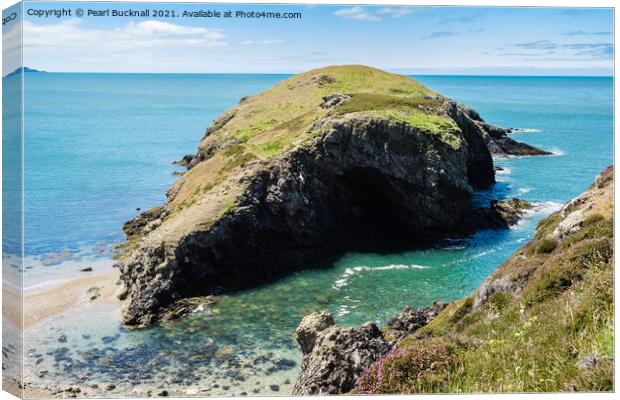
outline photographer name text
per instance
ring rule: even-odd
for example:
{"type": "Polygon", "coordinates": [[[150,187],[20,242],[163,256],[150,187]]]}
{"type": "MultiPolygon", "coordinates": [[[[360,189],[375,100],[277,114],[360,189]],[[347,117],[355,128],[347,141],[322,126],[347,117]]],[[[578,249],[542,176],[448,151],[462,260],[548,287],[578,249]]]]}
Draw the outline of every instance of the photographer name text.
{"type": "Polygon", "coordinates": [[[230,11],[208,10],[193,10],[153,9],[85,9],[79,8],[73,9],[69,8],[51,9],[37,9],[33,8],[26,11],[27,15],[40,18],[87,17],[91,17],[124,18],[128,17],[137,18],[184,18],[243,19],[302,19],[302,14],[298,12],[261,11],[257,10],[253,11],[243,10],[230,11]]]}

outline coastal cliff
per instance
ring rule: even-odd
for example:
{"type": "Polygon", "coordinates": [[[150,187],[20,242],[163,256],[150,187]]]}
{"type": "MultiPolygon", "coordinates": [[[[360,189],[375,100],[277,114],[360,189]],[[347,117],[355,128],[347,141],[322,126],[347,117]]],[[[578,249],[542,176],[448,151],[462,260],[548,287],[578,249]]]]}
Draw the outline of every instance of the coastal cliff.
{"type": "Polygon", "coordinates": [[[335,325],[330,314],[312,314],[304,318],[294,335],[304,354],[301,374],[293,391],[297,395],[353,392],[359,394],[414,393],[608,391],[613,390],[613,208],[614,170],[609,166],[588,190],[539,223],[534,238],[517,251],[470,296],[447,305],[439,302],[421,309],[407,308],[381,329],[371,323],[359,328],[343,329],[335,325]]]}
{"type": "Polygon", "coordinates": [[[173,307],[182,299],[247,288],[270,281],[343,252],[387,243],[411,247],[449,235],[465,234],[484,227],[507,227],[515,218],[505,216],[506,206],[496,204],[485,210],[472,210],[470,198],[473,191],[495,183],[492,156],[549,154],[508,138],[506,130],[485,123],[475,111],[451,101],[409,78],[362,66],[341,66],[318,69],[292,77],[255,96],[243,98],[238,105],[222,114],[207,130],[196,153],[179,161],[189,168],[167,193],[167,204],[143,213],[124,225],[128,240],[119,262],[123,319],[127,325],[142,326],[161,320],[164,315],[180,315],[173,307]]]}

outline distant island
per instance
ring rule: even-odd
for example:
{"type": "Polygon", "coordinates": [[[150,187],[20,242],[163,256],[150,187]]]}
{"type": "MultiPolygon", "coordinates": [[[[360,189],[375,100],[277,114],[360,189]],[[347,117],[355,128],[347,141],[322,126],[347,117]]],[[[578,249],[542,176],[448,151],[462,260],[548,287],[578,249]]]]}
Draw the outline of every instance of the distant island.
{"type": "Polygon", "coordinates": [[[32,68],[24,66],[23,68],[21,67],[18,68],[12,72],[4,76],[7,77],[12,76],[21,73],[22,70],[22,68],[25,73],[45,73],[46,71],[39,70],[32,68]]]}

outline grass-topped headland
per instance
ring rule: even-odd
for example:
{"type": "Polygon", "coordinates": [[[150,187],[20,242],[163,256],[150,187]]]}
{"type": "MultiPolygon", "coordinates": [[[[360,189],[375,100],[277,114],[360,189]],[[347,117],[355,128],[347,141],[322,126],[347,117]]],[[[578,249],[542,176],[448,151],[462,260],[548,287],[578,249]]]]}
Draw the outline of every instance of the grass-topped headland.
{"type": "Polygon", "coordinates": [[[126,299],[123,308],[125,323],[132,325],[146,325],[160,318],[159,310],[181,298],[254,287],[317,263],[321,259],[349,251],[368,241],[382,241],[418,243],[478,229],[492,213],[473,213],[471,199],[474,188],[486,188],[495,181],[490,148],[498,149],[502,146],[488,144],[492,137],[505,140],[505,130],[485,123],[477,113],[434,92],[409,77],[357,64],[320,68],[291,77],[258,94],[242,98],[237,105],[221,114],[206,131],[195,155],[188,155],[179,162],[189,168],[168,190],[166,204],[137,216],[125,225],[128,241],[119,261],[126,299]],[[361,232],[372,232],[373,238],[361,237],[361,232]]]}

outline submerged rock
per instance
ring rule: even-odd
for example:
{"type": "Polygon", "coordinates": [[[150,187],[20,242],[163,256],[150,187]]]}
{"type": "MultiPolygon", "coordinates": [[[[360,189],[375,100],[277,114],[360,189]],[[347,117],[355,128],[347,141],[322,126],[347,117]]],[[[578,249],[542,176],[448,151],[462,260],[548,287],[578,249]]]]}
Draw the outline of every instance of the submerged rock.
{"type": "Polygon", "coordinates": [[[125,299],[122,308],[125,324],[143,326],[163,317],[162,310],[181,299],[253,287],[297,271],[322,259],[357,249],[379,248],[385,244],[409,247],[449,235],[465,234],[486,225],[479,220],[492,217],[497,225],[498,212],[481,215],[472,209],[470,198],[474,189],[487,187],[495,182],[490,148],[499,148],[506,155],[514,146],[504,130],[485,123],[475,111],[457,104],[409,78],[362,66],[341,66],[311,71],[291,78],[258,95],[250,97],[218,118],[206,133],[195,156],[188,158],[189,170],[168,190],[168,204],[140,214],[123,226],[129,240],[118,265],[123,283],[119,298],[125,299]]]}
{"type": "Polygon", "coordinates": [[[324,313],[313,313],[304,318],[295,332],[295,337],[301,347],[304,354],[301,367],[301,373],[294,386],[292,394],[297,395],[334,394],[348,392],[353,388],[359,374],[381,356],[388,352],[390,348],[376,324],[369,323],[357,328],[343,329],[335,325],[331,315],[324,313]]]}
{"type": "Polygon", "coordinates": [[[155,315],[156,320],[162,321],[173,320],[177,319],[185,315],[193,312],[202,310],[206,307],[216,304],[219,299],[217,296],[200,296],[191,298],[181,299],[166,307],[162,308],[156,316],[155,315]]]}
{"type": "Polygon", "coordinates": [[[89,288],[84,292],[82,302],[90,302],[95,300],[100,297],[101,293],[101,287],[94,286],[89,288]]]}

